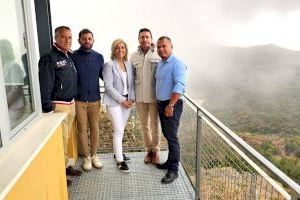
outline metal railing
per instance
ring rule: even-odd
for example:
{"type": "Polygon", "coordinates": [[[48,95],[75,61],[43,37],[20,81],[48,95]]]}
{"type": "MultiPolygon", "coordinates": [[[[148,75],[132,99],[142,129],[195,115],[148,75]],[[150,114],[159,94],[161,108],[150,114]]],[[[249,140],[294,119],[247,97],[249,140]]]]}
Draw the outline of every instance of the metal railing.
{"type": "Polygon", "coordinates": [[[300,199],[300,186],[250,146],[232,131],[202,107],[198,105],[188,96],[184,94],[184,106],[179,133],[181,148],[181,163],[194,186],[196,199],[207,200],[220,200],[235,199],[240,200],[271,199],[269,200],[290,199],[295,200],[300,199]]]}
{"type": "MultiPolygon", "coordinates": [[[[179,137],[181,145],[181,164],[185,170],[195,190],[195,194],[196,199],[207,200],[227,200],[231,199],[240,200],[266,200],[264,199],[277,200],[285,199],[300,200],[300,186],[249,145],[237,135],[187,95],[184,95],[184,106],[179,129],[179,137]]],[[[141,130],[135,107],[133,109],[125,131],[132,134],[125,134],[125,137],[136,137],[132,140],[142,140],[141,130]]],[[[130,143],[124,146],[124,151],[144,151],[144,144],[131,146],[130,143]]],[[[111,138],[107,138],[108,146],[101,146],[99,153],[112,152],[111,138]]],[[[102,124],[102,132],[112,132],[112,126],[108,127],[102,124]]],[[[167,149],[166,142],[162,142],[162,149],[167,149]]],[[[110,133],[109,137],[113,137],[110,133]]],[[[104,139],[102,138],[102,144],[104,139]]]]}

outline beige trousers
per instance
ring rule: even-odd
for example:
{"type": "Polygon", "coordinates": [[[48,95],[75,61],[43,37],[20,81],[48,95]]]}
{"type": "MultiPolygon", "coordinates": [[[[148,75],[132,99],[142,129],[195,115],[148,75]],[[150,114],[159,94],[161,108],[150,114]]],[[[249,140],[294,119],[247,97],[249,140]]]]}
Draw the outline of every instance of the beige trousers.
{"type": "Polygon", "coordinates": [[[157,103],[143,103],[137,102],[136,104],[137,110],[141,125],[143,136],[146,151],[155,151],[153,152],[159,151],[160,147],[160,139],[161,135],[158,112],[157,103]]]}
{"type": "Polygon", "coordinates": [[[85,157],[86,156],[95,155],[97,151],[99,136],[99,114],[100,108],[101,106],[100,101],[90,102],[86,102],[76,101],[76,113],[77,125],[78,137],[79,143],[85,157]],[[90,132],[90,141],[88,138],[87,128],[87,124],[89,124],[90,132]],[[89,145],[89,141],[91,145],[91,150],[90,152],[89,145]]]}
{"type": "Polygon", "coordinates": [[[54,112],[64,112],[68,114],[64,120],[63,119],[62,126],[63,142],[65,158],[65,164],[67,168],[68,156],[68,141],[72,126],[75,116],[75,103],[73,103],[69,105],[63,104],[55,104],[55,107],[54,112]]]}

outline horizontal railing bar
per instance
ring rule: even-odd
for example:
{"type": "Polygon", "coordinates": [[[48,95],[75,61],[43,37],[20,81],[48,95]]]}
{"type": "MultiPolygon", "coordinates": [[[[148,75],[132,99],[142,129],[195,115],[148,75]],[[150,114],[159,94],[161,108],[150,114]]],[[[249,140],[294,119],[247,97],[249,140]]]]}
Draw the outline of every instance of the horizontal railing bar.
{"type": "MultiPolygon", "coordinates": [[[[191,104],[197,108],[199,108],[201,110],[199,105],[195,102],[194,101],[189,95],[185,94],[183,94],[184,98],[188,100],[191,104]]],[[[198,110],[196,109],[195,109],[196,111],[198,110]]]]}

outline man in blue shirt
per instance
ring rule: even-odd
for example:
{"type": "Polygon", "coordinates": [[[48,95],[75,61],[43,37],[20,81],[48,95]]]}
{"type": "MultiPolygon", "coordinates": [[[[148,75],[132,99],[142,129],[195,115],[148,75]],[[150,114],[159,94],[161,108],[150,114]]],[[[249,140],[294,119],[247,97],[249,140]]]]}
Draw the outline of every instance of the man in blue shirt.
{"type": "Polygon", "coordinates": [[[78,135],[79,143],[83,152],[84,156],[83,168],[87,171],[91,170],[93,166],[97,168],[101,168],[104,166],[96,155],[98,145],[99,135],[99,119],[100,101],[100,97],[99,78],[103,79],[102,78],[102,68],[104,61],[103,56],[97,52],[92,49],[94,41],[93,33],[88,29],[84,29],[80,31],[78,40],[80,44],[80,48],[73,53],[72,56],[73,61],[74,61],[78,76],[77,86],[76,107],[76,114],[78,135]],[[89,123],[90,133],[90,139],[91,149],[89,149],[89,142],[87,134],[87,123],[89,123]]]}
{"type": "Polygon", "coordinates": [[[178,167],[180,159],[180,147],[177,133],[182,112],[183,108],[183,103],[181,99],[181,95],[185,92],[186,72],[186,65],[180,60],[172,54],[173,45],[170,38],[166,36],[163,36],[158,39],[157,44],[157,51],[162,60],[158,65],[156,72],[156,97],[158,101],[158,110],[161,123],[162,131],[168,142],[168,147],[169,151],[168,158],[166,162],[162,164],[157,164],[157,168],[162,169],[168,169],[168,171],[161,181],[163,184],[172,183],[178,176],[178,167]]]}

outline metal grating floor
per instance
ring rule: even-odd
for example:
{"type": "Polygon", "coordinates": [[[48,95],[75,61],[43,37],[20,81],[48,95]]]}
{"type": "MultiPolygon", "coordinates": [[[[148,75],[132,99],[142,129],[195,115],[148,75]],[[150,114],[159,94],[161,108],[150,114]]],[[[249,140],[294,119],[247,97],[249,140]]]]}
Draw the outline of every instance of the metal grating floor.
{"type": "MultiPolygon", "coordinates": [[[[118,170],[112,154],[100,154],[99,156],[104,165],[103,169],[97,169],[93,168],[90,172],[85,172],[79,177],[69,177],[74,183],[68,188],[69,194],[71,200],[120,200],[118,199],[127,200],[127,199],[134,200],[142,200],[151,199],[160,200],[158,199],[167,200],[182,200],[195,199],[194,190],[186,174],[181,165],[179,169],[179,177],[171,184],[164,185],[160,183],[161,178],[165,175],[166,171],[158,169],[153,165],[146,165],[143,161],[145,153],[143,152],[126,153],[126,155],[130,157],[132,162],[128,164],[130,171],[129,173],[123,173],[118,170]]],[[[161,151],[160,154],[162,162],[167,159],[167,151],[161,151]]],[[[81,170],[82,160],[83,159],[79,158],[75,167],[81,170]]]]}

